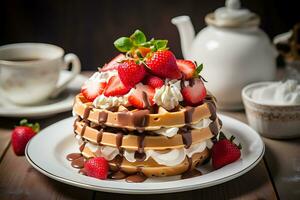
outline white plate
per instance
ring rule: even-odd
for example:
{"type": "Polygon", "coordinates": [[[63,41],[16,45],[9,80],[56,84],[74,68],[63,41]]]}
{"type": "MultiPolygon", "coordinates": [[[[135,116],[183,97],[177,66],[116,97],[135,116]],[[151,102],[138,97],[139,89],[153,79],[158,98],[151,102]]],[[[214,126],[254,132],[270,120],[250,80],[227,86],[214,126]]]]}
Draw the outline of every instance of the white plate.
{"type": "Polygon", "coordinates": [[[223,121],[225,132],[233,134],[242,145],[242,159],[228,165],[218,170],[212,171],[206,166],[199,168],[203,172],[207,172],[204,175],[188,179],[179,180],[178,176],[159,178],[151,178],[142,183],[128,183],[123,180],[100,180],[78,174],[78,170],[71,167],[70,162],[66,160],[66,155],[73,152],[78,152],[78,145],[73,134],[73,122],[74,118],[68,118],[52,125],[43,130],[32,139],[28,144],[26,150],[26,156],[31,165],[39,171],[49,177],[62,182],[79,187],[101,191],[118,193],[139,194],[143,194],[166,193],[183,191],[197,189],[211,186],[225,182],[235,178],[245,173],[254,167],[261,159],[264,153],[264,144],[259,135],[252,128],[241,122],[226,116],[219,114],[220,119],[223,121]]]}
{"type": "MultiPolygon", "coordinates": [[[[12,104],[7,100],[4,97],[0,96],[0,116],[11,117],[36,117],[34,118],[49,116],[54,114],[71,110],[73,104],[74,98],[80,89],[81,85],[84,83],[87,78],[81,75],[77,75],[75,79],[69,84],[65,91],[64,91],[57,97],[53,99],[49,99],[39,104],[32,106],[19,106],[12,104]]],[[[61,71],[59,79],[59,83],[66,79],[66,78],[72,74],[68,71],[61,71]]]]}

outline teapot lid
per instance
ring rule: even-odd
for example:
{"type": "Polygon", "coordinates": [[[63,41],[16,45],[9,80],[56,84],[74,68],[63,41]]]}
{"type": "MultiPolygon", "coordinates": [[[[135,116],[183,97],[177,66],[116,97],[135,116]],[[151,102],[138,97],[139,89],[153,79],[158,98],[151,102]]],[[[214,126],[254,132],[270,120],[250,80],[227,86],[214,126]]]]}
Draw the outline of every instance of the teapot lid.
{"type": "Polygon", "coordinates": [[[216,26],[221,27],[244,27],[257,26],[260,24],[260,20],[259,16],[247,9],[242,9],[241,6],[240,0],[226,0],[225,5],[225,7],[222,7],[215,10],[214,13],[210,13],[206,15],[205,20],[207,24],[216,26]]]}

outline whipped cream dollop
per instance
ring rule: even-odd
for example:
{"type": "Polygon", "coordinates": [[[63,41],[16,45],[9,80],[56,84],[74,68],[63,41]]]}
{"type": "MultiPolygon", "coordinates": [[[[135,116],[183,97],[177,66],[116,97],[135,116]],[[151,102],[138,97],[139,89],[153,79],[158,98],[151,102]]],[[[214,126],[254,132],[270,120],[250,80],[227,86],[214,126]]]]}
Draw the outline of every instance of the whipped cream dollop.
{"type": "Polygon", "coordinates": [[[106,96],[102,94],[97,97],[93,102],[94,107],[102,109],[108,109],[113,107],[117,107],[121,105],[128,106],[130,105],[128,101],[128,97],[130,93],[129,91],[129,93],[123,96],[118,96],[120,97],[115,96],[111,96],[107,97],[106,96]]]}
{"type": "Polygon", "coordinates": [[[155,103],[159,106],[161,106],[167,110],[171,110],[175,108],[179,103],[179,102],[184,100],[183,99],[180,89],[180,81],[176,80],[169,80],[171,81],[166,80],[167,83],[160,88],[158,88],[155,90],[155,94],[153,99],[155,103]]]}
{"type": "Polygon", "coordinates": [[[100,72],[96,72],[87,80],[90,81],[104,82],[108,82],[108,81],[112,76],[117,75],[118,75],[118,71],[116,70],[109,70],[111,71],[100,72]]]}
{"type": "MultiPolygon", "coordinates": [[[[165,151],[145,150],[146,157],[145,160],[147,160],[151,157],[153,159],[159,164],[167,166],[174,166],[179,164],[183,162],[186,156],[191,157],[196,153],[200,153],[200,152],[204,151],[207,145],[206,141],[191,145],[189,149],[181,148],[165,151]]],[[[119,150],[118,149],[114,147],[104,146],[99,146],[91,143],[87,143],[86,146],[90,148],[92,152],[96,154],[98,156],[102,156],[109,161],[113,159],[119,154],[119,150]]],[[[124,158],[130,162],[136,162],[135,155],[134,157],[135,151],[124,150],[124,158]]]]}
{"type": "Polygon", "coordinates": [[[296,80],[288,80],[284,82],[275,82],[271,83],[266,86],[263,86],[252,91],[251,98],[255,100],[256,101],[267,104],[276,105],[296,105],[300,104],[300,86],[296,80]]]}

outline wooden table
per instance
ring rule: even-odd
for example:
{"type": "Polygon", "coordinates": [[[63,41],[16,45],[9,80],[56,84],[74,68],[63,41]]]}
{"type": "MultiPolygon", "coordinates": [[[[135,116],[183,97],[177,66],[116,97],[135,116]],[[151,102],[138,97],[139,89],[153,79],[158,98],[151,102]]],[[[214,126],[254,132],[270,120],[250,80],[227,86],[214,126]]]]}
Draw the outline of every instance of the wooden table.
{"type": "MultiPolygon", "coordinates": [[[[93,191],[70,186],[51,179],[43,175],[37,171],[26,161],[25,157],[18,157],[14,155],[10,142],[10,136],[11,130],[20,119],[0,117],[0,200],[17,199],[95,199],[103,200],[106,199],[116,199],[120,200],[127,199],[133,200],[142,198],[146,200],[158,198],[162,199],[280,199],[300,199],[300,139],[286,140],[273,140],[264,138],[266,146],[266,152],[263,160],[257,166],[247,173],[231,181],[215,186],[208,188],[185,192],[167,194],[145,195],[135,195],[115,194],[93,191]]],[[[71,112],[66,112],[44,119],[37,120],[43,128],[58,121],[67,117],[71,116],[71,112]]],[[[247,121],[244,111],[238,112],[222,112],[222,113],[245,122],[247,121]]]]}

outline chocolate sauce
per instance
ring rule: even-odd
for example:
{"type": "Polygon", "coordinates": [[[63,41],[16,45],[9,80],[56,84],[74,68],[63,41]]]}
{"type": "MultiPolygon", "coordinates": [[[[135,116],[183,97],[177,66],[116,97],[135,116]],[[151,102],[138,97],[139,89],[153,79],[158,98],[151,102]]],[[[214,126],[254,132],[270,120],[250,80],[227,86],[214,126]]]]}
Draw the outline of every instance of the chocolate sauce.
{"type": "Polygon", "coordinates": [[[136,160],[141,162],[145,160],[146,159],[146,155],[145,152],[139,153],[141,152],[136,151],[134,155],[134,157],[136,160]]]}
{"type": "Polygon", "coordinates": [[[217,117],[216,112],[216,108],[214,104],[211,102],[207,102],[207,104],[211,114],[210,118],[213,122],[217,117]]]}
{"type": "Polygon", "coordinates": [[[185,109],[184,114],[185,118],[185,122],[186,124],[190,124],[192,121],[192,116],[195,109],[194,107],[187,106],[185,109]]]}
{"type": "Polygon", "coordinates": [[[191,170],[190,170],[186,172],[181,175],[181,179],[185,179],[195,177],[203,175],[202,174],[199,170],[195,169],[191,170]]]}
{"type": "Polygon", "coordinates": [[[81,144],[79,148],[80,152],[82,152],[84,150],[86,143],[87,142],[83,142],[82,146],[81,144]]]}
{"type": "Polygon", "coordinates": [[[120,168],[124,158],[123,155],[119,155],[115,158],[115,162],[117,170],[118,171],[120,171],[120,168]]]}
{"type": "Polygon", "coordinates": [[[140,111],[133,112],[132,115],[132,122],[135,127],[143,127],[147,126],[149,121],[149,117],[150,111],[148,110],[138,110],[140,111]]]}
{"type": "Polygon", "coordinates": [[[218,124],[216,120],[214,121],[209,124],[209,128],[213,135],[218,135],[219,131],[218,124]]]}
{"type": "Polygon", "coordinates": [[[109,175],[109,178],[117,180],[124,179],[127,177],[127,173],[126,175],[125,173],[121,171],[116,171],[118,172],[113,172],[113,173],[109,175]]]}
{"type": "Polygon", "coordinates": [[[148,108],[149,110],[150,106],[150,105],[147,93],[143,91],[142,92],[142,99],[144,104],[144,108],[148,108]]]}
{"type": "Polygon", "coordinates": [[[123,112],[118,112],[117,119],[119,124],[123,126],[128,126],[126,125],[130,124],[130,119],[131,121],[130,113],[132,112],[125,111],[121,111],[123,112]]]}
{"type": "Polygon", "coordinates": [[[82,157],[81,153],[71,153],[67,155],[66,158],[68,161],[72,161],[78,158],[82,157]]]}
{"type": "Polygon", "coordinates": [[[128,176],[125,180],[127,181],[125,182],[133,183],[137,183],[144,182],[147,178],[146,176],[139,172],[133,175],[128,176]]]}
{"type": "Polygon", "coordinates": [[[86,159],[82,156],[76,159],[71,162],[71,166],[75,168],[80,169],[84,167],[85,160],[86,159]]]}
{"type": "Polygon", "coordinates": [[[86,172],[85,168],[83,168],[79,170],[78,173],[83,175],[87,176],[87,172],[86,172]]]}
{"type": "Polygon", "coordinates": [[[191,131],[190,129],[186,129],[186,131],[180,133],[182,136],[183,144],[184,144],[186,149],[187,149],[191,146],[192,142],[192,138],[191,131]]]}
{"type": "Polygon", "coordinates": [[[122,145],[123,135],[124,134],[120,132],[116,134],[116,147],[120,150],[122,145]]]}
{"type": "Polygon", "coordinates": [[[79,122],[81,120],[80,117],[77,117],[74,122],[73,125],[74,130],[78,129],[77,128],[77,122],[79,122]]]}
{"type": "Polygon", "coordinates": [[[104,111],[100,111],[102,112],[99,112],[98,118],[98,122],[99,124],[103,124],[107,121],[108,115],[108,113],[104,111]]]}
{"type": "Polygon", "coordinates": [[[83,136],[85,132],[85,130],[88,125],[87,123],[84,123],[80,133],[81,136],[83,136]]]}
{"type": "Polygon", "coordinates": [[[97,137],[97,143],[100,144],[102,139],[103,129],[102,129],[98,132],[97,137]]]}
{"type": "Polygon", "coordinates": [[[92,109],[92,107],[91,106],[87,106],[86,108],[85,106],[83,117],[83,119],[87,119],[89,116],[89,114],[92,109]]]}
{"type": "Polygon", "coordinates": [[[195,82],[194,78],[193,78],[189,80],[189,86],[192,87],[194,86],[195,82]]]}

